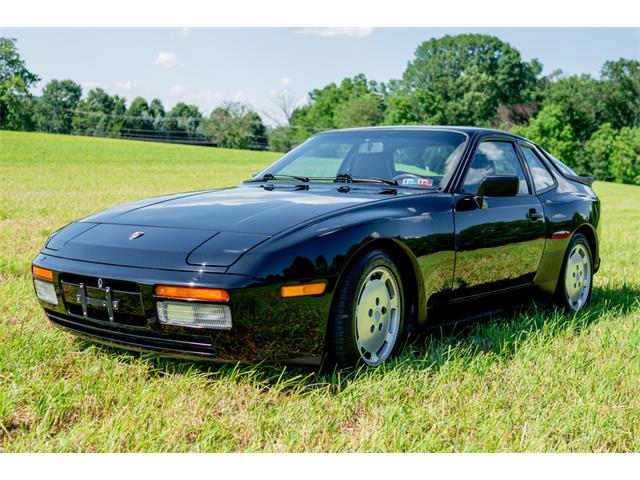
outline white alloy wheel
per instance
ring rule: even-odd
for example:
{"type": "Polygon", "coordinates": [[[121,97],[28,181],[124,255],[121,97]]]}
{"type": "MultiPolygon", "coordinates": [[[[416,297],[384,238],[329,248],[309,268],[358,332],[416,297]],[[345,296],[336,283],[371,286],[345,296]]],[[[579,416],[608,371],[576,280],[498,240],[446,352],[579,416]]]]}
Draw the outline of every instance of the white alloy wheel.
{"type": "Polygon", "coordinates": [[[573,247],[568,257],[565,270],[564,287],[567,303],[571,310],[577,311],[585,305],[588,299],[591,288],[592,274],[591,258],[587,249],[582,243],[576,243],[573,247]]]}
{"type": "Polygon", "coordinates": [[[403,306],[397,279],[391,270],[383,266],[378,266],[366,274],[357,297],[355,331],[357,348],[362,360],[368,365],[377,366],[383,363],[391,354],[400,334],[400,330],[403,306]]]}

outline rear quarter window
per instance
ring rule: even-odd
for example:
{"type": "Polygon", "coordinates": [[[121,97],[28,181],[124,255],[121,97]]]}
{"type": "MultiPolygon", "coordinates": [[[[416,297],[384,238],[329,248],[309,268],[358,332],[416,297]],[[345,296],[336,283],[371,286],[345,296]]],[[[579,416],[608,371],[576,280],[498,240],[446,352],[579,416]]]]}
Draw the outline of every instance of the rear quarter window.
{"type": "Polygon", "coordinates": [[[562,174],[566,176],[578,176],[578,174],[565,164],[545,150],[544,152],[556,169],[562,174]]]}
{"type": "Polygon", "coordinates": [[[540,192],[552,187],[555,183],[553,177],[547,169],[543,162],[532,148],[521,146],[521,148],[532,177],[536,192],[540,192]]]}

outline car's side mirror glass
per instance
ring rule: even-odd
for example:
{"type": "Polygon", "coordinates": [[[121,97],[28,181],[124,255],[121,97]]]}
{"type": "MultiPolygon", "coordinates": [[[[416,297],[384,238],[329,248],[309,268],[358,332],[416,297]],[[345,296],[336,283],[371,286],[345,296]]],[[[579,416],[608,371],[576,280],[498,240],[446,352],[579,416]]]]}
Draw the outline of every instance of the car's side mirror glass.
{"type": "Polygon", "coordinates": [[[497,175],[493,176],[488,176],[483,179],[478,189],[477,197],[507,197],[516,196],[519,190],[520,182],[519,178],[514,175],[497,175]]]}

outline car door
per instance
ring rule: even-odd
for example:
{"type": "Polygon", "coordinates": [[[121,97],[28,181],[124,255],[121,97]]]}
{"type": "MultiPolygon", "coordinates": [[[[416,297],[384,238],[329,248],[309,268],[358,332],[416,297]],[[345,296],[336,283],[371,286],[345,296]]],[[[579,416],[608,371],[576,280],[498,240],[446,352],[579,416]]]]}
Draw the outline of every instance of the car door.
{"type": "Polygon", "coordinates": [[[543,208],[535,194],[514,143],[506,138],[488,138],[482,140],[477,146],[455,195],[454,203],[455,237],[456,256],[455,260],[453,294],[455,298],[500,291],[509,288],[527,285],[531,283],[537,271],[544,248],[544,234],[545,230],[543,208]],[[521,183],[517,195],[506,197],[476,197],[480,184],[485,177],[497,175],[517,175],[521,183]]]}

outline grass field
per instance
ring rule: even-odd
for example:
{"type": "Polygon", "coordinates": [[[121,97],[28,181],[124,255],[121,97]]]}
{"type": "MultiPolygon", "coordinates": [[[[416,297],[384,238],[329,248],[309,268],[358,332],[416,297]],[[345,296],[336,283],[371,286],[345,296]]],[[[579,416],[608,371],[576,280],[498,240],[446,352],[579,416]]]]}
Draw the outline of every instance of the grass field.
{"type": "Polygon", "coordinates": [[[128,353],[82,341],[50,325],[35,301],[29,273],[30,262],[51,232],[74,219],[115,204],[152,195],[236,184],[277,157],[273,154],[100,139],[0,132],[0,451],[640,451],[640,216],[640,187],[602,183],[595,184],[603,202],[602,269],[596,276],[592,306],[577,316],[535,309],[464,329],[456,335],[422,337],[407,346],[403,355],[383,368],[340,375],[322,375],[312,370],[267,366],[217,366],[128,353]]]}

